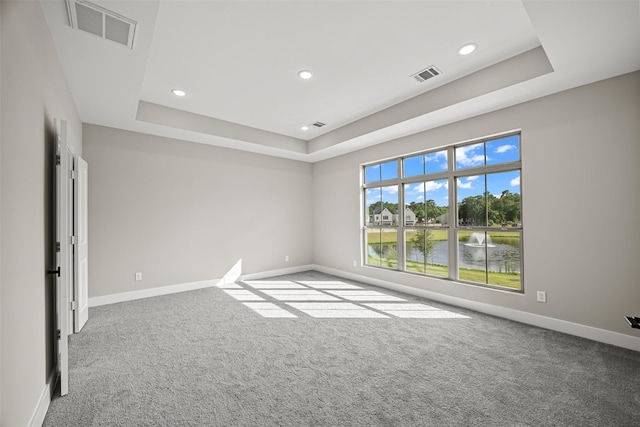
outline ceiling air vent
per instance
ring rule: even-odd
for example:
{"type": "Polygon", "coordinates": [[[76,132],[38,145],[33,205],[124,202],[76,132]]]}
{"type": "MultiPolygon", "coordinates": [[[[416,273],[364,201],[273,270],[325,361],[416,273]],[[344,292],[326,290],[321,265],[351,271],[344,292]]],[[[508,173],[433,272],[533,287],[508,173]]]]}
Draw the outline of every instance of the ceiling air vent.
{"type": "Polygon", "coordinates": [[[84,31],[98,36],[104,39],[119,43],[132,49],[135,32],[137,24],[136,22],[85,0],[67,0],[67,4],[70,24],[72,28],[84,31]]]}
{"type": "Polygon", "coordinates": [[[439,70],[434,66],[431,66],[411,76],[412,77],[418,82],[423,82],[433,77],[435,77],[441,74],[441,71],[439,70]]]}
{"type": "Polygon", "coordinates": [[[319,128],[324,126],[327,124],[318,121],[313,123],[312,122],[312,126],[318,127],[319,128]]]}

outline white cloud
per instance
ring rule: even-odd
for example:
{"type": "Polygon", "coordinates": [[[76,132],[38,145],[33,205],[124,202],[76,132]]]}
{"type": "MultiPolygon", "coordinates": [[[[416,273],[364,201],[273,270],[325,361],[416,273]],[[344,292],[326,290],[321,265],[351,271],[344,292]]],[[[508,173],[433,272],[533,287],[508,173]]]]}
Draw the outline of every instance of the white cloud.
{"type": "Polygon", "coordinates": [[[426,183],[422,182],[417,184],[413,187],[408,187],[407,194],[419,194],[424,192],[426,187],[426,192],[437,190],[443,188],[448,188],[448,181],[427,181],[426,183]]]}
{"type": "Polygon", "coordinates": [[[515,145],[511,145],[507,144],[509,145],[503,145],[496,148],[495,152],[501,154],[511,150],[517,149],[515,145]]]}
{"type": "Polygon", "coordinates": [[[463,183],[462,181],[458,180],[457,184],[458,188],[464,189],[468,189],[472,188],[472,182],[468,181],[470,182],[463,183]]]}
{"type": "Polygon", "coordinates": [[[389,186],[388,187],[384,187],[383,186],[382,191],[389,194],[397,194],[398,190],[398,187],[396,186],[389,186]]]}
{"type": "Polygon", "coordinates": [[[447,182],[439,181],[428,181],[426,184],[426,188],[427,192],[432,191],[438,190],[439,189],[445,187],[446,183],[447,182]]]}
{"type": "Polygon", "coordinates": [[[444,151],[440,151],[433,153],[427,154],[425,157],[428,162],[434,161],[433,162],[437,161],[438,158],[443,158],[446,163],[447,157],[447,152],[446,150],[444,151]]]}
{"type": "Polygon", "coordinates": [[[463,166],[471,166],[480,165],[484,164],[485,159],[484,157],[484,153],[481,152],[477,154],[474,151],[482,148],[482,144],[473,145],[456,148],[456,162],[463,166]]]}
{"type": "Polygon", "coordinates": [[[466,178],[468,182],[469,181],[473,181],[479,178],[479,176],[470,176],[466,178]]]}
{"type": "Polygon", "coordinates": [[[513,187],[517,187],[520,186],[520,176],[517,176],[517,177],[513,179],[510,181],[510,185],[513,187]]]}

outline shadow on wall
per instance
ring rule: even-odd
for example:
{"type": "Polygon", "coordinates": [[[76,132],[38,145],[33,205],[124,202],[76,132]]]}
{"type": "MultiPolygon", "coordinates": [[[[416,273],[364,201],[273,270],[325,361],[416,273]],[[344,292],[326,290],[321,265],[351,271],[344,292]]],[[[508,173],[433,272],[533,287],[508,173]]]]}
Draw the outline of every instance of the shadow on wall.
{"type": "Polygon", "coordinates": [[[44,149],[43,167],[44,173],[44,181],[43,185],[44,191],[44,245],[43,249],[44,257],[44,263],[42,271],[45,276],[44,283],[45,330],[46,334],[46,367],[45,372],[47,376],[54,369],[55,363],[54,338],[55,322],[55,284],[55,276],[47,274],[47,270],[55,270],[56,266],[55,252],[56,230],[55,199],[55,153],[56,135],[54,121],[51,117],[45,115],[43,139],[44,149]]]}

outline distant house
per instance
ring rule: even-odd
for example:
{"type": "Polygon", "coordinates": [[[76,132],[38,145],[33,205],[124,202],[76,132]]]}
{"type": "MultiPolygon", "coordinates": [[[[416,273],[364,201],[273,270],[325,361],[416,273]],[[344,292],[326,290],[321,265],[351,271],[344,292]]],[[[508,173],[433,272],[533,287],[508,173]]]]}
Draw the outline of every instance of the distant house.
{"type": "MultiPolygon", "coordinates": [[[[370,223],[377,225],[391,225],[399,223],[399,214],[394,214],[388,209],[377,206],[370,217],[370,223]]],[[[405,225],[413,226],[416,222],[416,215],[410,209],[405,207],[405,225]]]]}
{"type": "Polygon", "coordinates": [[[373,215],[370,216],[370,222],[375,225],[392,225],[397,218],[389,209],[378,206],[374,209],[373,215]]]}
{"type": "Polygon", "coordinates": [[[415,225],[416,221],[417,221],[416,216],[412,210],[407,207],[405,207],[405,225],[407,226],[411,226],[415,225]]]}
{"type": "Polygon", "coordinates": [[[448,213],[444,213],[437,217],[436,218],[436,223],[441,223],[439,224],[447,225],[448,223],[449,214],[448,213]]]}

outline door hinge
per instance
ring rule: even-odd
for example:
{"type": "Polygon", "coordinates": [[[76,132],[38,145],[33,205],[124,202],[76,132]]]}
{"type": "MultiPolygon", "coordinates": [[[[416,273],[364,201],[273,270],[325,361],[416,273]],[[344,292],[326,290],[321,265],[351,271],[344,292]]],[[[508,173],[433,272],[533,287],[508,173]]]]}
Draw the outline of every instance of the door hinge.
{"type": "Polygon", "coordinates": [[[60,155],[56,155],[55,158],[55,163],[56,165],[60,165],[61,163],[61,159],[60,155]]]}
{"type": "Polygon", "coordinates": [[[70,244],[74,245],[77,244],[78,238],[77,240],[77,236],[70,236],[70,244]]]}
{"type": "Polygon", "coordinates": [[[61,330],[59,329],[57,329],[57,340],[60,340],[61,338],[61,330]]]}
{"type": "Polygon", "coordinates": [[[70,304],[70,310],[72,310],[73,311],[77,309],[77,306],[75,301],[71,301],[70,304]]]}
{"type": "Polygon", "coordinates": [[[61,251],[61,247],[60,242],[56,242],[56,252],[60,252],[61,251]]]}
{"type": "Polygon", "coordinates": [[[70,177],[73,181],[74,180],[77,178],[77,172],[75,170],[71,170],[70,173],[70,177]]]}

